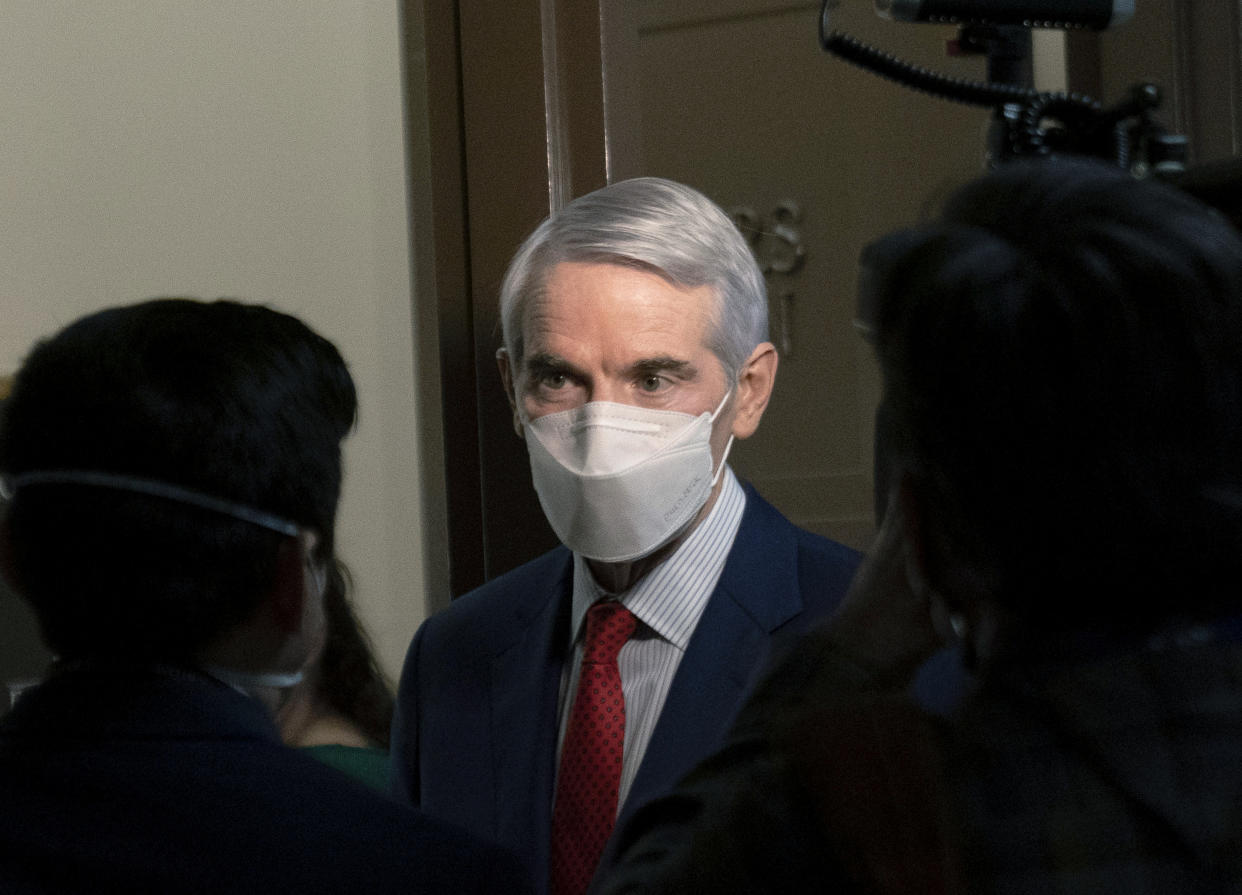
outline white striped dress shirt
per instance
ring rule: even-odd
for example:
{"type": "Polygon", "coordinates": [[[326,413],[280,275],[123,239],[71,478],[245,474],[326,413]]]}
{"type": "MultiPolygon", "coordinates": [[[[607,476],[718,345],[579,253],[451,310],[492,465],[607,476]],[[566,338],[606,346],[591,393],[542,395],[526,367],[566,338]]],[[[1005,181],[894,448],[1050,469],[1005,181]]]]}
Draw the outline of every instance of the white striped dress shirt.
{"type": "MultiPolygon", "coordinates": [[[[621,650],[618,662],[626,708],[626,727],[618,810],[624,803],[657,722],[675,674],[692,635],[721,574],[741,522],[747,496],[731,470],[726,466],[718,499],[708,515],[663,562],[643,576],[631,589],[615,596],[638,620],[633,636],[621,650]]],[[[585,615],[592,604],[609,594],[598,586],[584,558],[575,553],[571,619],[572,652],[562,677],[558,715],[559,743],[563,743],[582,661],[585,615]]]]}

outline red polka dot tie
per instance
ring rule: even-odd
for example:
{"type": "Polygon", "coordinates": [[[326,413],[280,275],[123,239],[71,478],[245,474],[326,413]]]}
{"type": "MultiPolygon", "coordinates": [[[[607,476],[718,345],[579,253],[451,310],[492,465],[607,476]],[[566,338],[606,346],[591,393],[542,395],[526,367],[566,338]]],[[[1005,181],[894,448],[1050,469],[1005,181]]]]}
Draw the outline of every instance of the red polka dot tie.
{"type": "Polygon", "coordinates": [[[586,891],[615,821],[625,736],[625,706],[617,660],[621,648],[632,634],[636,623],[634,616],[616,601],[597,602],[587,613],[584,651],[579,680],[563,744],[552,823],[551,866],[553,895],[580,895],[586,891]]]}

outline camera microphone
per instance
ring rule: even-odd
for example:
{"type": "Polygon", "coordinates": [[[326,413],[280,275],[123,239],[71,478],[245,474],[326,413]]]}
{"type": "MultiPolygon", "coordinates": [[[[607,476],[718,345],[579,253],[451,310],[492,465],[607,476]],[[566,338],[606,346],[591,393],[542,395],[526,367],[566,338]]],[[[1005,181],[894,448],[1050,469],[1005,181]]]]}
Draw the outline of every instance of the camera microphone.
{"type": "Polygon", "coordinates": [[[875,0],[876,11],[879,15],[899,21],[957,24],[1015,25],[1033,28],[1089,29],[1102,30],[1127,21],[1134,14],[1134,0],[875,0]]]}

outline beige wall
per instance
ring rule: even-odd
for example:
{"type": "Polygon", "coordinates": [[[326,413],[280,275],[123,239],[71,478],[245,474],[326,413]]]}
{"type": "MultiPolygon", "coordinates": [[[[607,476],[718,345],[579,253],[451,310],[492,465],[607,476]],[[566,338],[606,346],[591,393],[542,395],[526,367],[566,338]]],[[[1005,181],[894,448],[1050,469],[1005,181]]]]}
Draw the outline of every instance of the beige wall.
{"type": "Polygon", "coordinates": [[[395,675],[412,632],[424,614],[424,587],[408,246],[403,153],[398,3],[379,0],[12,0],[0,7],[0,164],[4,165],[0,223],[0,373],[14,369],[33,340],[93,308],[157,295],[232,296],[265,302],[298,315],[335,342],[350,362],[362,397],[360,426],[348,447],[339,550],[356,574],[358,604],[388,671],[395,675]]]}

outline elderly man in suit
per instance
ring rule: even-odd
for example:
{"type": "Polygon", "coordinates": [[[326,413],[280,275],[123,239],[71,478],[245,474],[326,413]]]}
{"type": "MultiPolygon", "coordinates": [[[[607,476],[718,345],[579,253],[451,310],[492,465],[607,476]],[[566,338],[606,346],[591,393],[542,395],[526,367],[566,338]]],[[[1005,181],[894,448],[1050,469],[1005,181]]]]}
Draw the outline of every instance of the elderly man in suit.
{"type": "Polygon", "coordinates": [[[725,461],[732,443],[755,433],[773,390],[778,360],[768,336],[765,284],[746,243],[724,212],[697,191],[667,180],[642,178],[614,184],[578,199],[544,222],[524,243],[509,266],[500,297],[505,343],[497,358],[518,434],[525,439],[541,507],[563,546],[467,594],[424,624],[414,639],[403,670],[393,741],[395,783],[400,797],[521,854],[541,891],[581,893],[602,860],[614,821],[665,790],[715,747],[774,643],[830,612],[844,593],[858,563],[855,551],[797,528],[735,476],[725,461]]]}

